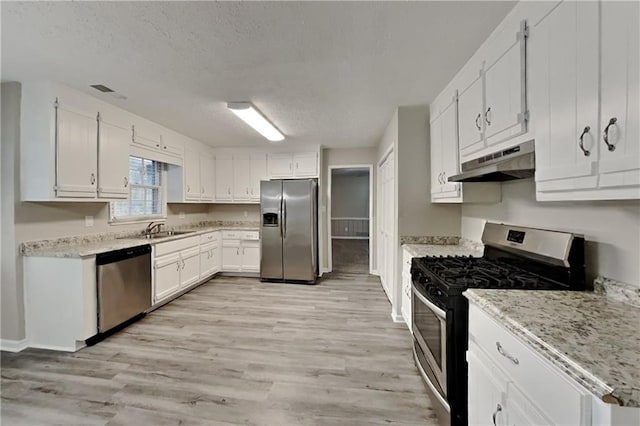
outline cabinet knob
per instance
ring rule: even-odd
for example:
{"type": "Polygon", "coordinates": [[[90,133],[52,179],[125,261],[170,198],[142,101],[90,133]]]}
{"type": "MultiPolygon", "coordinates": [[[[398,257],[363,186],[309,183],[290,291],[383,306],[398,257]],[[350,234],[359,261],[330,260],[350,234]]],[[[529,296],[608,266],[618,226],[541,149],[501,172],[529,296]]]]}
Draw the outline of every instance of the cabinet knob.
{"type": "Polygon", "coordinates": [[[157,146],[159,149],[160,145],[161,144],[156,144],[156,148],[157,146]]]}
{"type": "Polygon", "coordinates": [[[609,151],[614,151],[616,147],[612,144],[609,141],[609,128],[617,123],[617,119],[616,117],[612,117],[609,121],[603,132],[603,140],[605,144],[606,144],[609,151]]]}
{"type": "Polygon", "coordinates": [[[163,148],[165,151],[167,148],[166,144],[163,148]]]}
{"type": "Polygon", "coordinates": [[[579,146],[585,156],[590,156],[590,151],[584,148],[583,141],[584,136],[590,131],[590,126],[586,126],[581,134],[579,138],[579,146]]]}

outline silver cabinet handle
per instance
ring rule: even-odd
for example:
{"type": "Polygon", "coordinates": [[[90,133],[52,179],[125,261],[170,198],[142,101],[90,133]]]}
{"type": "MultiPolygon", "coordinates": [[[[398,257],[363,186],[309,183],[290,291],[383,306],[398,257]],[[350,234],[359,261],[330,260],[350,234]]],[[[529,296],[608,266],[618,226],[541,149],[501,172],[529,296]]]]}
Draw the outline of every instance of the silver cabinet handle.
{"type": "Polygon", "coordinates": [[[612,117],[609,121],[603,132],[603,139],[605,144],[606,144],[609,151],[614,151],[615,149],[615,145],[611,144],[609,141],[609,128],[613,125],[615,125],[617,121],[617,117],[612,117]]]}
{"type": "Polygon", "coordinates": [[[583,141],[585,134],[589,133],[590,129],[590,126],[586,126],[581,134],[579,138],[579,146],[585,156],[590,156],[590,151],[584,148],[583,141]]]}
{"type": "Polygon", "coordinates": [[[91,173],[90,180],[91,185],[94,185],[96,181],[95,173],[91,173]]]}
{"type": "Polygon", "coordinates": [[[493,425],[496,426],[496,417],[498,413],[502,411],[502,408],[500,404],[497,404],[496,410],[493,413],[492,417],[493,421],[493,425]]]}
{"type": "Polygon", "coordinates": [[[519,359],[509,354],[505,351],[500,343],[501,342],[496,342],[496,348],[499,353],[503,356],[511,361],[516,365],[519,365],[519,359]]]}
{"type": "Polygon", "coordinates": [[[227,193],[228,191],[228,195],[232,194],[231,193],[230,188],[229,186],[227,193]]]}
{"type": "Polygon", "coordinates": [[[190,192],[190,187],[191,186],[187,185],[187,192],[190,192]]]}
{"type": "Polygon", "coordinates": [[[177,267],[176,271],[179,271],[180,269],[180,261],[179,261],[177,262],[176,263],[177,267]]]}
{"type": "Polygon", "coordinates": [[[203,194],[205,191],[204,187],[201,188],[201,193],[203,194]]]}
{"type": "Polygon", "coordinates": [[[249,190],[247,187],[246,189],[246,193],[248,196],[249,192],[249,190]]]}
{"type": "Polygon", "coordinates": [[[446,172],[443,172],[442,175],[442,183],[445,184],[447,183],[446,176],[446,172]]]}
{"type": "Polygon", "coordinates": [[[129,183],[128,177],[125,176],[124,179],[124,186],[125,188],[128,187],[128,183],[129,183]]]}
{"type": "Polygon", "coordinates": [[[481,131],[481,127],[479,121],[481,119],[482,115],[483,114],[479,113],[478,114],[475,120],[475,125],[478,131],[481,131]]]}
{"type": "Polygon", "coordinates": [[[239,257],[239,246],[237,249],[237,254],[239,257]]]}
{"type": "Polygon", "coordinates": [[[243,255],[245,255],[245,249],[243,246],[243,255]]]}
{"type": "Polygon", "coordinates": [[[491,125],[491,121],[489,117],[489,115],[491,112],[491,107],[488,107],[484,115],[485,120],[487,124],[488,125],[490,126],[491,125]]]}
{"type": "Polygon", "coordinates": [[[183,271],[184,269],[186,265],[187,264],[183,261],[185,260],[182,260],[182,267],[183,271]]]}

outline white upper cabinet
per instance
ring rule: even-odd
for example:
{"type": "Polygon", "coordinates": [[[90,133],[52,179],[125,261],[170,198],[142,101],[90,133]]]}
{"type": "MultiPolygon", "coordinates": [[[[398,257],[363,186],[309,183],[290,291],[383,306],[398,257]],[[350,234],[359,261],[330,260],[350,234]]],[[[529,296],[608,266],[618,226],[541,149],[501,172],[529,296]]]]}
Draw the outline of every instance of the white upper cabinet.
{"type": "Polygon", "coordinates": [[[268,180],[267,161],[267,157],[265,153],[254,153],[250,155],[250,160],[251,180],[249,194],[251,200],[260,202],[260,182],[263,180],[268,180]]]}
{"type": "Polygon", "coordinates": [[[251,160],[249,154],[233,154],[233,197],[234,201],[248,201],[250,198],[249,190],[251,185],[251,160]]]}
{"type": "Polygon", "coordinates": [[[215,193],[215,161],[211,149],[193,140],[185,139],[185,143],[184,160],[182,166],[169,165],[168,170],[167,188],[168,186],[167,199],[170,202],[188,202],[209,203],[213,202],[215,193]]]}
{"type": "Polygon", "coordinates": [[[98,196],[101,198],[128,198],[129,192],[129,163],[128,154],[131,135],[130,129],[110,122],[110,116],[101,115],[99,122],[98,155],[98,196]]]}
{"type": "Polygon", "coordinates": [[[319,152],[297,152],[295,153],[275,153],[269,154],[268,161],[268,175],[271,179],[288,178],[313,178],[319,176],[319,152]]]}
{"type": "Polygon", "coordinates": [[[559,4],[532,28],[531,69],[534,126],[536,139],[536,187],[538,200],[582,200],[639,199],[640,193],[639,68],[639,4],[635,2],[567,2],[559,4]]]}
{"type": "Polygon", "coordinates": [[[531,96],[536,138],[536,179],[539,188],[545,188],[545,182],[555,181],[555,189],[578,189],[593,188],[597,187],[596,164],[598,157],[598,50],[597,46],[598,6],[597,2],[584,2],[564,1],[531,28],[529,48],[531,60],[531,96]]]}
{"type": "Polygon", "coordinates": [[[75,198],[80,197],[95,198],[97,185],[97,144],[98,132],[97,111],[95,116],[78,112],[64,108],[64,101],[59,101],[56,110],[56,182],[56,197],[70,197],[75,198]]]}
{"type": "Polygon", "coordinates": [[[232,192],[233,188],[233,175],[234,171],[233,164],[233,156],[229,154],[216,154],[215,167],[215,189],[216,187],[215,195],[216,201],[233,201],[233,196],[232,192]]]}
{"type": "Polygon", "coordinates": [[[601,105],[599,175],[599,188],[623,188],[636,187],[636,198],[640,197],[640,192],[637,188],[640,184],[640,86],[639,82],[640,74],[639,60],[640,44],[640,2],[603,2],[601,8],[602,13],[601,44],[601,105]]]}
{"type": "Polygon", "coordinates": [[[184,158],[184,167],[185,189],[184,187],[185,194],[184,198],[188,200],[200,200],[201,195],[200,184],[200,152],[189,149],[186,148],[184,158]]]}
{"type": "Polygon", "coordinates": [[[185,140],[186,138],[157,124],[141,118],[137,118],[131,128],[132,134],[132,155],[150,159],[170,164],[178,165],[182,165],[185,147],[185,140]]]}
{"type": "Polygon", "coordinates": [[[459,134],[459,148],[462,155],[470,154],[483,148],[484,132],[483,105],[483,92],[482,77],[480,71],[478,71],[478,78],[473,81],[471,85],[460,91],[458,102],[458,106],[459,120],[458,124],[459,134]]]}
{"type": "Polygon", "coordinates": [[[215,198],[215,159],[213,155],[207,154],[202,154],[199,159],[200,163],[200,182],[201,200],[206,201],[213,201],[215,198]]]}

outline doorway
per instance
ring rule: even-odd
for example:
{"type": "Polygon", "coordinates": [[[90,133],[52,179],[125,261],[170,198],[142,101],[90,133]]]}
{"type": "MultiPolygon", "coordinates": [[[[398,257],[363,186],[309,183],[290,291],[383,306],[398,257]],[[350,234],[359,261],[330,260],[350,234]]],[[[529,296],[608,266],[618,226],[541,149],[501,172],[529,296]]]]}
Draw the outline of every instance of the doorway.
{"type": "Polygon", "coordinates": [[[372,166],[367,165],[363,166],[329,166],[329,187],[328,208],[330,224],[328,228],[329,236],[329,266],[331,271],[346,273],[369,273],[371,269],[371,258],[372,246],[371,235],[372,175],[372,166]]]}

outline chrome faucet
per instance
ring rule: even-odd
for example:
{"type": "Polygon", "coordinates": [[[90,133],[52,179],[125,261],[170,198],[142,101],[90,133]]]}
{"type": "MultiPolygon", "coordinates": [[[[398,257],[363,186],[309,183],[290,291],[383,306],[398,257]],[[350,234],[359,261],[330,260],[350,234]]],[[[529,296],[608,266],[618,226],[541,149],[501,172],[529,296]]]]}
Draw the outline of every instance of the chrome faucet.
{"type": "Polygon", "coordinates": [[[155,229],[155,233],[160,233],[161,229],[164,224],[162,223],[156,223],[152,221],[147,226],[145,230],[145,235],[149,235],[153,234],[155,229]]]}

